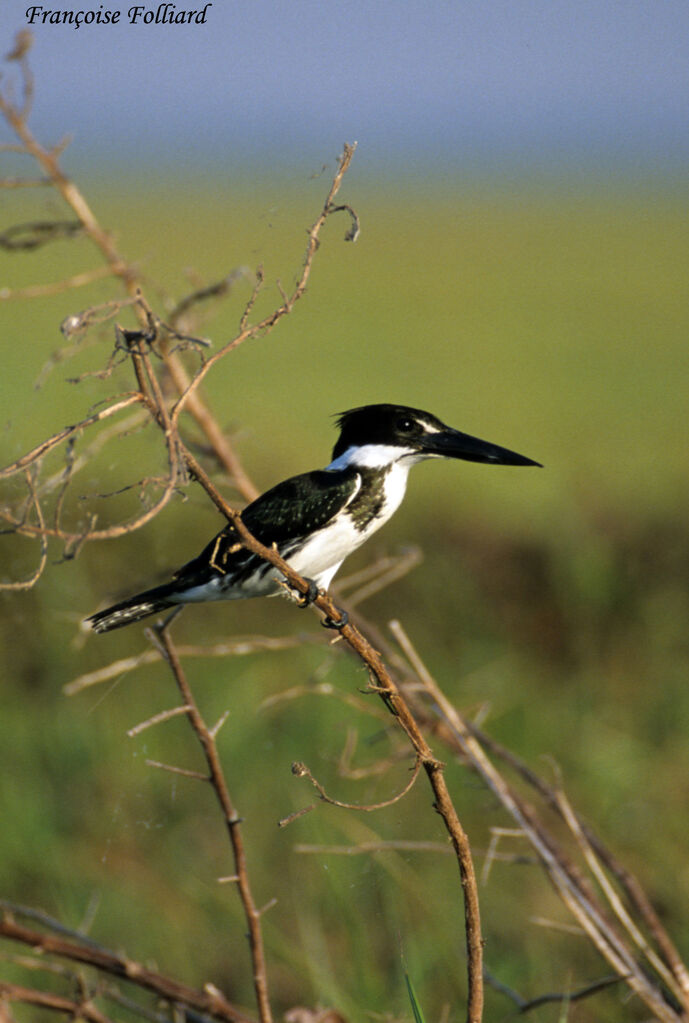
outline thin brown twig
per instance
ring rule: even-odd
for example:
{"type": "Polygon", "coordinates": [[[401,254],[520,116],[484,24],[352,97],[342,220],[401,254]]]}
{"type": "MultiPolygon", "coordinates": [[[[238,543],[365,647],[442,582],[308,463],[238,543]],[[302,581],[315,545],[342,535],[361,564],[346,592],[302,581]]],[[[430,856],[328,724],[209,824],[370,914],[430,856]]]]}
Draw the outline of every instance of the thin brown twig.
{"type": "MultiPolygon", "coordinates": [[[[78,188],[63,172],[59,163],[60,149],[48,150],[41,145],[30,130],[26,121],[32,90],[32,81],[27,62],[22,60],[25,100],[24,106],[18,109],[5,94],[0,91],[0,110],[20,140],[23,150],[37,162],[49,180],[76,215],[86,234],[100,252],[110,274],[121,280],[130,299],[140,299],[138,273],[120,254],[111,235],[104,230],[78,188]]],[[[191,393],[186,400],[189,412],[204,432],[221,463],[241,481],[241,471],[231,447],[198,393],[191,393]]],[[[181,394],[186,390],[186,371],[178,355],[171,353],[165,358],[167,367],[181,394]]],[[[146,328],[148,321],[143,303],[139,302],[137,312],[142,328],[146,328]]],[[[143,397],[148,398],[144,388],[143,397]]]]}
{"type": "Polygon", "coordinates": [[[233,852],[238,889],[248,927],[250,950],[252,959],[254,988],[261,1023],[272,1023],[272,1013],[268,994],[267,971],[260,917],[261,913],[254,901],[249,881],[245,850],[239,818],[231,799],[220,760],[215,739],[200,713],[184,671],[178,654],[165,623],[154,628],[154,634],[170,667],[181,695],[188,719],[201,745],[209,772],[209,779],[223,814],[233,852]]]}
{"type": "Polygon", "coordinates": [[[546,831],[533,812],[508,785],[496,769],[470,731],[463,717],[442,692],[420,659],[399,622],[391,622],[390,628],[414,667],[418,677],[444,721],[449,725],[464,756],[528,837],[560,897],[600,953],[663,1023],[676,1023],[685,1016],[668,1002],[663,993],[640,965],[596,900],[589,886],[582,882],[581,874],[574,870],[555,841],[554,836],[546,831]]]}
{"type": "MultiPolygon", "coordinates": [[[[587,823],[581,820],[574,810],[570,808],[576,822],[576,826],[595,853],[615,877],[626,895],[630,905],[637,911],[655,940],[683,993],[682,1000],[686,1010],[689,1014],[689,975],[676,947],[670,938],[649,901],[638,880],[610,851],[587,823]]],[[[465,721],[466,728],[486,750],[505,763],[520,777],[541,796],[547,805],[562,817],[562,810],[556,790],[530,768],[517,756],[470,721],[465,721]]]]}
{"type": "Polygon", "coordinates": [[[129,738],[133,738],[149,728],[189,712],[189,708],[185,706],[178,706],[164,711],[161,711],[135,726],[129,729],[126,734],[129,738]]]}
{"type": "MultiPolygon", "coordinates": [[[[200,657],[224,658],[234,656],[244,656],[263,651],[279,651],[296,648],[307,643],[323,642],[322,637],[299,635],[281,637],[259,636],[238,637],[232,640],[209,645],[179,645],[178,652],[181,658],[200,657]]],[[[65,685],[62,690],[65,695],[71,696],[91,686],[100,684],[121,676],[140,667],[164,660],[162,652],[156,648],[151,648],[131,657],[120,659],[104,667],[80,676],[65,685]]]]}
{"type": "Polygon", "coordinates": [[[0,581],[0,590],[15,591],[29,589],[33,587],[44,571],[47,562],[48,552],[48,545],[43,514],[35,487],[33,475],[31,469],[27,467],[24,472],[30,497],[30,503],[36,514],[38,534],[40,538],[40,552],[39,561],[34,571],[27,579],[23,580],[4,583],[0,581]]]}
{"type": "Polygon", "coordinates": [[[618,893],[609,881],[584,833],[564,791],[560,787],[556,792],[558,804],[561,810],[563,817],[575,838],[593,875],[598,883],[614,913],[635,944],[646,957],[655,970],[677,997],[681,999],[682,993],[677,984],[676,979],[645,938],[622,903],[618,893]]]}
{"type": "Polygon", "coordinates": [[[301,854],[329,854],[350,856],[390,851],[419,852],[448,855],[455,855],[451,845],[437,842],[410,840],[393,839],[358,843],[354,846],[307,844],[298,844],[294,845],[294,851],[301,854]]]}
{"type": "Polygon", "coordinates": [[[335,175],[321,212],[309,231],[307,247],[300,276],[291,294],[284,297],[282,304],[252,327],[248,323],[248,316],[242,320],[243,326],[238,334],[204,362],[175,404],[172,414],[172,422],[176,424],[182,411],[204,378],[217,362],[250,338],[254,338],[268,331],[284,316],[290,313],[294,305],[305,292],[311,272],[314,257],[319,245],[319,237],[323,226],[330,215],[334,212],[333,199],[338,192],[355,152],[356,145],[345,144],[335,175]]]}
{"type": "Polygon", "coordinates": [[[264,283],[264,274],[263,267],[259,266],[256,270],[255,275],[255,279],[251,294],[246,303],[239,322],[239,333],[244,332],[247,328],[249,317],[264,283]]]}
{"type": "Polygon", "coordinates": [[[41,443],[21,457],[0,471],[0,479],[9,477],[41,458],[55,447],[69,439],[80,431],[115,414],[125,408],[142,401],[141,394],[133,393],[101,410],[85,418],[75,425],[67,427],[41,443]]]}
{"type": "Polygon", "coordinates": [[[19,1002],[68,1015],[74,1019],[84,1019],[92,1023],[111,1023],[111,1019],[88,1000],[82,1000],[76,1001],[67,997],[42,990],[38,990],[15,984],[0,981],[0,999],[9,1002],[19,1002]]]}
{"type": "Polygon", "coordinates": [[[207,1013],[214,1018],[231,1023],[251,1023],[251,1021],[214,988],[212,993],[207,990],[201,991],[189,987],[172,978],[167,977],[120,953],[115,953],[87,941],[81,942],[34,930],[16,922],[10,913],[5,912],[0,919],[0,937],[19,942],[45,954],[51,954],[90,966],[152,992],[160,998],[207,1013]]]}
{"type": "Polygon", "coordinates": [[[335,799],[327,794],[324,788],[313,775],[307,766],[302,762],[293,762],[292,767],[292,773],[297,777],[307,777],[318,793],[322,801],[340,808],[368,812],[379,810],[395,804],[408,794],[416,781],[422,765],[421,760],[417,756],[410,780],[402,790],[389,799],[373,804],[360,804],[348,803],[335,799]]]}
{"type": "Polygon", "coordinates": [[[32,299],[60,294],[66,291],[86,286],[111,275],[108,267],[100,267],[93,270],[85,271],[57,281],[41,284],[27,286],[22,288],[10,289],[6,287],[0,288],[0,301],[32,299]]]}
{"type": "Polygon", "coordinates": [[[147,766],[185,777],[206,782],[210,780],[209,775],[196,771],[190,769],[182,768],[176,765],[172,765],[151,759],[146,759],[147,766]]]}

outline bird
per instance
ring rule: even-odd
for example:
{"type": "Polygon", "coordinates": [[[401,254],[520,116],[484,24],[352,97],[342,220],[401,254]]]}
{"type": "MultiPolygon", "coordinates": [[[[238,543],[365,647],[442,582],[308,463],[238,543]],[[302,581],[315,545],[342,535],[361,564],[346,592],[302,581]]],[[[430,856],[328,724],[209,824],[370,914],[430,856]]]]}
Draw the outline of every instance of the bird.
{"type": "MultiPolygon", "coordinates": [[[[410,467],[426,459],[447,458],[499,465],[540,466],[539,462],[453,429],[429,412],[403,405],[382,403],[355,407],[335,417],[340,432],[327,467],[285,479],[258,497],[241,512],[242,522],[260,543],[274,547],[291,568],[307,580],[310,590],[302,604],[313,601],[320,590],[326,590],[344,560],[388,521],[403,501],[410,467]]],[[[229,521],[198,556],[176,571],[170,581],[137,594],[90,616],[86,621],[96,633],[104,633],[141,620],[165,610],[199,602],[240,599],[285,594],[299,600],[301,596],[289,590],[279,569],[243,547],[236,527],[229,521]]],[[[341,627],[331,620],[330,626],[341,627]]]]}

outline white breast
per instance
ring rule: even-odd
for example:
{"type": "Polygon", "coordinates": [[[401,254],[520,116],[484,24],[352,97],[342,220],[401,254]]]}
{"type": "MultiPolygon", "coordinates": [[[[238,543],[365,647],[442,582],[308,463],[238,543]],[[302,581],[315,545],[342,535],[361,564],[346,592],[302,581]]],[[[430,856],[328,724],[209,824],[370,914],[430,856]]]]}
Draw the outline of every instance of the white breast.
{"type": "Polygon", "coordinates": [[[385,477],[384,486],[385,503],[381,514],[373,525],[372,532],[386,522],[399,507],[405,495],[409,470],[413,462],[409,457],[392,464],[385,477]]]}
{"type": "Polygon", "coordinates": [[[313,579],[321,587],[326,589],[345,558],[365,543],[395,512],[404,498],[409,468],[408,464],[397,462],[390,466],[384,480],[384,502],[380,512],[364,529],[359,529],[348,515],[341,515],[331,524],[313,535],[300,550],[287,559],[297,572],[313,579]]]}

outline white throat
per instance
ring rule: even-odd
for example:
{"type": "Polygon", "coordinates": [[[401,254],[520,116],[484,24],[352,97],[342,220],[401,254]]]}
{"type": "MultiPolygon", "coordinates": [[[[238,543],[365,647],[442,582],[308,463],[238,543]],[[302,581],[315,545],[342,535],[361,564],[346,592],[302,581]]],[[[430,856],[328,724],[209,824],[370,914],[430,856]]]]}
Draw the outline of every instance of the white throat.
{"type": "Polygon", "coordinates": [[[363,444],[349,447],[325,468],[329,470],[341,470],[352,467],[357,467],[375,469],[384,469],[389,468],[399,462],[407,469],[417,461],[423,460],[424,456],[411,447],[405,448],[396,445],[374,444],[363,444]]]}

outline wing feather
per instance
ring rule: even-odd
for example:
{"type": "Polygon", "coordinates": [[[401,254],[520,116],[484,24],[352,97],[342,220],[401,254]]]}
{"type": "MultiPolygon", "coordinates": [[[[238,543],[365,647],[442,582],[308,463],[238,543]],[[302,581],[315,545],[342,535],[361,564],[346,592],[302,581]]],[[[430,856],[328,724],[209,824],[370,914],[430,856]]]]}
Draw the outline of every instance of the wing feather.
{"type": "MultiPolygon", "coordinates": [[[[258,541],[267,546],[277,543],[278,548],[322,529],[354,498],[361,485],[361,478],[353,468],[341,471],[318,470],[289,478],[267,491],[245,508],[241,514],[242,520],[258,541]]],[[[200,585],[215,577],[230,574],[239,581],[256,570],[257,556],[243,548],[235,549],[240,539],[235,527],[230,523],[221,530],[199,555],[176,572],[174,579],[183,585],[193,586],[200,585]]]]}

